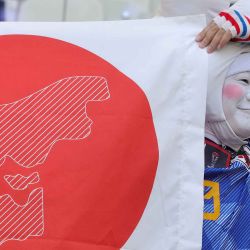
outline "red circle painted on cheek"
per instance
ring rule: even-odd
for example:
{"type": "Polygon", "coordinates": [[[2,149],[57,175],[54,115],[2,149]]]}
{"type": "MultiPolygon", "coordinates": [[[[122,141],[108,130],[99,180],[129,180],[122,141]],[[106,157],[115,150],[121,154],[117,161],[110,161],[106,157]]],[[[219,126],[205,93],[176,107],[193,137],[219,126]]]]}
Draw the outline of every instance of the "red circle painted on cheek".
{"type": "Polygon", "coordinates": [[[9,174],[22,174],[27,176],[35,171],[39,172],[41,181],[25,190],[17,192],[13,190],[1,179],[2,186],[0,195],[9,194],[19,204],[26,204],[29,195],[35,188],[42,187],[44,191],[44,211],[45,229],[42,237],[35,237],[21,242],[11,241],[3,244],[2,249],[35,249],[84,249],[88,250],[119,249],[129,238],[139,221],[146,206],[153,184],[158,162],[158,146],[149,103],[143,91],[130,79],[109,63],[92,53],[69,43],[49,38],[34,36],[14,35],[0,37],[1,54],[0,63],[2,74],[0,74],[1,104],[6,104],[20,99],[30,95],[61,79],[73,76],[101,76],[107,79],[110,95],[110,99],[100,102],[88,102],[87,107],[88,117],[93,121],[91,134],[86,138],[78,141],[70,140],[57,141],[51,150],[44,164],[30,169],[23,168],[7,157],[2,169],[2,176],[9,174]]]}
{"type": "Polygon", "coordinates": [[[223,91],[223,96],[229,99],[237,99],[243,96],[244,95],[244,91],[242,87],[234,83],[229,83],[225,85],[224,84],[223,91]]]}

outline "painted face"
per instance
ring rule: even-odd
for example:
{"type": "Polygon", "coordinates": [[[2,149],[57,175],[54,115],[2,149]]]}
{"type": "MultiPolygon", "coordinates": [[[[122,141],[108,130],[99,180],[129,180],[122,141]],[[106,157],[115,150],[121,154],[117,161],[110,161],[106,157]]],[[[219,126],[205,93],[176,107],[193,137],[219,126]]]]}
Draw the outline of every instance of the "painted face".
{"type": "Polygon", "coordinates": [[[243,72],[231,76],[226,79],[223,88],[223,109],[227,120],[229,124],[233,130],[237,135],[243,139],[246,139],[250,137],[250,72],[243,72]]]}

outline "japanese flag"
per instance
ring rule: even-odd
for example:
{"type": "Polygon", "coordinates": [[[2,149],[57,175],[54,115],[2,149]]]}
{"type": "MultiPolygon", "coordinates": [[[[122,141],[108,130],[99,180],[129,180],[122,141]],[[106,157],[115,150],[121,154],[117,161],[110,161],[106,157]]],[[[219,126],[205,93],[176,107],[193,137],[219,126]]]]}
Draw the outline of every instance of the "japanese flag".
{"type": "Polygon", "coordinates": [[[0,163],[1,167],[0,186],[0,249],[28,249],[131,250],[201,249],[203,194],[202,188],[203,176],[203,147],[207,70],[207,55],[194,43],[194,36],[204,27],[205,18],[201,16],[168,18],[156,18],[151,20],[107,22],[65,23],[2,23],[0,41],[0,163]]]}

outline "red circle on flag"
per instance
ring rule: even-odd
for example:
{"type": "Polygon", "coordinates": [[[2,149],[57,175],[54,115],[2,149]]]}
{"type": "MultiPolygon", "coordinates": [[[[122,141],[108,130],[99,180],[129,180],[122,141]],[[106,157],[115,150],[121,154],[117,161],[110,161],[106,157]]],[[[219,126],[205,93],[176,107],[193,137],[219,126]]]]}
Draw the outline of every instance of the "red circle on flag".
{"type": "MultiPolygon", "coordinates": [[[[0,154],[1,160],[6,159],[1,168],[1,195],[8,194],[18,206],[25,206],[32,191],[41,187],[43,191],[43,204],[44,230],[41,237],[30,236],[24,241],[10,240],[2,244],[2,249],[61,249],[86,249],[90,250],[113,249],[119,249],[126,243],[139,221],[147,204],[152,189],[158,162],[158,146],[150,106],[146,96],[137,84],[112,65],[98,56],[82,48],[66,42],[50,38],[25,35],[0,36],[1,55],[0,60],[1,72],[0,76],[1,108],[5,108],[9,105],[38,93],[62,79],[79,76],[96,76],[106,80],[110,97],[100,101],[90,101],[86,103],[86,114],[92,121],[91,132],[85,139],[71,140],[59,140],[55,141],[43,163],[30,167],[21,166],[15,158],[18,154],[13,152],[13,156],[0,154]],[[18,174],[28,176],[35,172],[39,173],[40,181],[23,190],[15,190],[4,180],[4,176],[10,175],[14,176],[18,174]]],[[[25,119],[26,114],[15,122],[18,124],[25,119]]],[[[33,137],[26,145],[37,140],[33,137]]],[[[8,121],[10,125],[16,118],[8,121]]],[[[8,140],[5,145],[9,143],[14,140],[8,140]]],[[[0,132],[4,132],[2,126],[0,132]]],[[[24,130],[24,134],[29,132],[24,130]]]]}

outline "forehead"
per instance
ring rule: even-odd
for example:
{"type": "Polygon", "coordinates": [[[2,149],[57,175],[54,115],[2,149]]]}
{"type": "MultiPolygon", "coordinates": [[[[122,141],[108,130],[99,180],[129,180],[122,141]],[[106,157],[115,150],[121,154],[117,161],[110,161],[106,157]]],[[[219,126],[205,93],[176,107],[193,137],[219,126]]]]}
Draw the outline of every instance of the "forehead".
{"type": "Polygon", "coordinates": [[[245,53],[241,54],[237,57],[235,59],[229,67],[228,69],[227,76],[231,76],[239,73],[246,72],[250,72],[250,53],[245,53]]]}
{"type": "MultiPolygon", "coordinates": [[[[238,80],[245,79],[247,79],[245,78],[250,79],[250,69],[249,70],[249,71],[240,72],[226,77],[226,80],[238,80]]],[[[250,66],[248,67],[250,68],[250,66]]]]}

